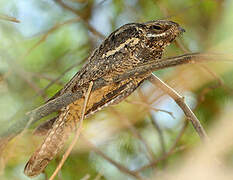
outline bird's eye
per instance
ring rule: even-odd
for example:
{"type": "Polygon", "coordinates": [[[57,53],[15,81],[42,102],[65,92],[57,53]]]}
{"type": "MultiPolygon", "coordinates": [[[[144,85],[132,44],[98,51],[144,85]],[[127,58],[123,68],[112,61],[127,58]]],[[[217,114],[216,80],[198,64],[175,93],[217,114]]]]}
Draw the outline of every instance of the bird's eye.
{"type": "Polygon", "coordinates": [[[157,25],[154,25],[150,28],[153,29],[158,30],[162,30],[162,27],[161,27],[157,25]]]}

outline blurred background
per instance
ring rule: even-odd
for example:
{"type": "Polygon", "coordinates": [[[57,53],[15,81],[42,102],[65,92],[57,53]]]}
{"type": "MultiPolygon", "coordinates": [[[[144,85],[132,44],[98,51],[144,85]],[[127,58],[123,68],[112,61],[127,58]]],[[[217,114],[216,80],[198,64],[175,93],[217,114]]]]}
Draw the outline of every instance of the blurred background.
{"type": "MultiPolygon", "coordinates": [[[[185,101],[194,112],[210,136],[210,144],[204,145],[200,143],[200,139],[192,126],[185,117],[182,111],[173,100],[147,81],[126,100],[117,105],[105,109],[84,121],[83,136],[79,140],[58,176],[56,180],[84,180],[91,179],[95,180],[142,179],[233,179],[233,96],[232,92],[233,84],[233,57],[233,42],[233,0],[100,0],[19,0],[0,0],[0,134],[4,133],[11,126],[19,120],[18,114],[24,108],[31,110],[41,105],[50,97],[63,87],[82,66],[86,59],[105,37],[121,25],[132,22],[142,22],[159,19],[169,19],[178,23],[187,30],[178,41],[167,48],[164,57],[180,55],[189,52],[205,52],[221,55],[221,59],[199,64],[185,65],[154,72],[159,77],[185,97],[185,101]]],[[[33,136],[33,129],[50,116],[30,126],[28,130],[11,140],[0,154],[0,180],[26,180],[30,179],[23,174],[23,169],[30,156],[42,141],[44,136],[33,136]]],[[[51,176],[62,156],[63,152],[50,163],[45,173],[33,179],[42,180],[51,176]]]]}

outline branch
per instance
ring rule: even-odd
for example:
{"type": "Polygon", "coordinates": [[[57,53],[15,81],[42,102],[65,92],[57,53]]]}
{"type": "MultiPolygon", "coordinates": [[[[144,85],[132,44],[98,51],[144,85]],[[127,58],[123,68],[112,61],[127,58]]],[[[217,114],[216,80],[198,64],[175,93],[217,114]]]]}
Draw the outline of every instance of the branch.
{"type": "Polygon", "coordinates": [[[153,127],[157,130],[159,139],[161,145],[162,153],[165,154],[166,153],[165,142],[164,135],[162,131],[162,130],[159,125],[156,121],[156,120],[152,114],[150,114],[150,117],[153,127]]]}
{"type": "Polygon", "coordinates": [[[206,139],[207,139],[207,135],[204,129],[195,115],[192,111],[187,105],[184,101],[184,97],[180,96],[177,92],[166,84],[156,76],[155,75],[151,75],[149,79],[150,82],[156,86],[157,86],[163,90],[165,92],[171,97],[174,99],[174,100],[179,106],[183,111],[187,118],[190,120],[198,134],[203,140],[206,139]]]}
{"type": "Polygon", "coordinates": [[[130,170],[124,166],[115,161],[109,157],[105,154],[89,141],[82,135],[81,138],[82,136],[82,138],[88,146],[89,148],[102,157],[113,165],[117,168],[122,172],[131,176],[135,177],[136,179],[143,180],[143,178],[137,173],[139,172],[135,172],[130,170]]]}
{"type": "MultiPolygon", "coordinates": [[[[165,68],[182,64],[193,63],[196,61],[198,61],[201,54],[197,53],[192,53],[194,54],[188,54],[171,58],[162,59],[162,60],[154,62],[144,65],[138,67],[121,75],[116,76],[113,80],[114,81],[108,81],[108,82],[101,78],[100,78],[95,81],[94,82],[93,86],[92,91],[94,91],[110,84],[124,80],[130,77],[138,76],[150,72],[152,73],[153,71],[165,68]]],[[[75,92],[68,92],[54,99],[32,111],[27,114],[28,116],[33,118],[33,122],[35,122],[40,119],[52,113],[53,112],[57,111],[75,101],[83,96],[83,92],[81,91],[77,91],[75,92]]]]}
{"type": "MultiPolygon", "coordinates": [[[[149,116],[151,120],[153,126],[157,131],[159,139],[160,144],[161,146],[162,154],[165,154],[166,153],[165,142],[164,136],[162,130],[156,121],[154,117],[151,112],[149,112],[149,116]]],[[[146,96],[143,93],[141,88],[138,89],[138,94],[142,101],[144,103],[151,107],[153,106],[148,102],[148,97],[150,97],[150,94],[146,96]]],[[[174,118],[175,118],[172,112],[168,112],[168,114],[172,116],[174,118]]]]}
{"type": "Polygon", "coordinates": [[[155,108],[151,105],[147,103],[139,101],[132,101],[126,100],[127,103],[139,105],[143,106],[148,109],[151,110],[155,111],[156,112],[161,112],[166,113],[174,119],[175,119],[175,117],[172,112],[168,111],[164,109],[155,108]]]}
{"type": "Polygon", "coordinates": [[[144,171],[144,170],[149,168],[154,167],[160,162],[167,159],[169,156],[175,153],[180,150],[182,150],[182,148],[180,148],[176,149],[176,147],[177,145],[184,133],[186,128],[187,128],[187,123],[188,125],[187,121],[185,121],[183,126],[176,138],[175,141],[168,152],[167,152],[162,156],[158,158],[158,159],[153,162],[138,169],[133,172],[139,172],[137,173],[144,171]]]}
{"type": "Polygon", "coordinates": [[[45,87],[40,91],[39,90],[39,94],[42,94],[44,92],[55,83],[59,81],[60,79],[64,77],[64,75],[75,67],[81,64],[87,60],[87,58],[86,58],[80,62],[77,62],[72,65],[66,69],[63,73],[53,80],[45,87]]]}
{"type": "MultiPolygon", "coordinates": [[[[204,57],[205,61],[209,55],[197,53],[191,53],[189,54],[185,54],[185,55],[168,58],[166,58],[151,62],[135,68],[134,69],[116,77],[111,81],[106,81],[102,78],[100,78],[94,81],[92,91],[94,91],[110,84],[118,82],[126,79],[132,77],[139,76],[145,74],[151,73],[156,70],[162,69],[183,64],[200,62],[204,57]]],[[[0,138],[8,137],[9,136],[13,137],[22,131],[22,130],[30,119],[32,123],[33,123],[50,114],[57,111],[75,101],[78,99],[83,97],[83,92],[78,90],[79,91],[73,92],[68,92],[50,101],[43,105],[28,113],[27,112],[27,117],[24,117],[10,126],[10,127],[3,132],[0,133],[0,138]]]]}
{"type": "Polygon", "coordinates": [[[149,145],[143,137],[137,130],[127,117],[126,117],[119,112],[114,108],[111,108],[111,112],[117,116],[115,117],[118,117],[120,121],[126,125],[126,126],[132,133],[136,138],[138,138],[144,146],[146,151],[146,155],[149,161],[153,161],[155,160],[155,156],[153,152],[153,151],[149,145]]]}
{"type": "Polygon", "coordinates": [[[0,19],[13,22],[18,23],[19,23],[21,22],[14,17],[8,16],[9,15],[0,14],[0,19]]]}
{"type": "Polygon", "coordinates": [[[74,18],[72,19],[71,19],[61,23],[59,23],[55,25],[42,35],[42,36],[39,41],[38,41],[28,50],[24,56],[25,57],[29,54],[42,43],[45,42],[49,35],[51,34],[63,26],[74,23],[80,21],[80,18],[74,18]]]}
{"type": "Polygon", "coordinates": [[[95,35],[102,39],[106,38],[105,37],[103,34],[98,31],[90,24],[83,19],[79,11],[78,11],[64,3],[62,0],[55,0],[56,4],[57,3],[63,8],[70,11],[71,12],[77,15],[85,25],[86,25],[90,32],[91,32],[95,35]]]}

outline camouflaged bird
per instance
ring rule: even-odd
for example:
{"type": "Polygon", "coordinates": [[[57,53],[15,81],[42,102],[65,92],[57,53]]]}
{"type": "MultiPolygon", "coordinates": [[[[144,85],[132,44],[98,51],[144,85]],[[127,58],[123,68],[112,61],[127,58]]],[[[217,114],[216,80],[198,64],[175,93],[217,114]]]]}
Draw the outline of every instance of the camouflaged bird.
{"type": "Polygon", "coordinates": [[[89,58],[87,62],[77,74],[66,84],[64,88],[57,93],[52,99],[53,99],[67,92],[74,92],[78,90],[83,92],[83,97],[78,99],[61,110],[59,116],[47,124],[51,124],[51,127],[41,145],[32,156],[25,167],[24,172],[27,176],[35,176],[41,173],[49,163],[62,148],[66,139],[75,129],[81,116],[81,112],[84,101],[84,96],[91,81],[93,82],[101,78],[108,82],[113,82],[108,85],[96,90],[92,90],[86,109],[85,117],[86,117],[96,112],[109,105],[118,103],[128,96],[146,79],[152,74],[149,72],[139,76],[134,76],[114,84],[113,79],[118,75],[124,74],[126,72],[151,61],[160,61],[164,48],[170,44],[179,35],[185,30],[176,23],[171,21],[160,20],[143,23],[133,23],[124,25],[109,35],[98,48],[94,50],[93,54],[89,58]]]}

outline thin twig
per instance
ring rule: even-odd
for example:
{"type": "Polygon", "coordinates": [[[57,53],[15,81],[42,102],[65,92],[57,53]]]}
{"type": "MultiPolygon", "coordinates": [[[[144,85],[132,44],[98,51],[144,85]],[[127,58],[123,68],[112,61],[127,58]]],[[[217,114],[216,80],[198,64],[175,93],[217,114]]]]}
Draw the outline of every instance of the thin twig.
{"type": "Polygon", "coordinates": [[[63,73],[52,81],[45,87],[40,91],[39,90],[39,94],[43,93],[50,87],[55,83],[61,79],[64,75],[75,67],[79,65],[84,61],[86,60],[85,58],[83,61],[79,62],[76,63],[67,68],[63,73]]]}
{"type": "MultiPolygon", "coordinates": [[[[133,76],[142,75],[146,73],[152,72],[156,70],[174,66],[181,64],[192,63],[200,61],[200,56],[202,57],[200,54],[196,53],[191,53],[193,54],[188,54],[171,58],[166,58],[159,61],[154,62],[134,68],[134,69],[123,74],[115,77],[112,81],[105,81],[104,79],[100,78],[94,81],[93,87],[93,91],[101,88],[112,83],[121,81],[128,78],[133,76]]],[[[34,122],[51,113],[60,110],[61,108],[66,106],[78,99],[82,97],[83,95],[82,91],[78,91],[72,92],[68,92],[50,101],[43,105],[28,113],[27,114],[28,116],[32,116],[34,118],[34,122]]]]}
{"type": "Polygon", "coordinates": [[[102,173],[100,171],[93,180],[100,180],[101,176],[102,176],[102,173]]]}
{"type": "Polygon", "coordinates": [[[133,134],[136,137],[141,141],[145,148],[147,152],[146,153],[148,160],[151,161],[155,160],[155,153],[154,155],[153,151],[146,141],[142,136],[137,130],[127,117],[118,112],[116,109],[112,108],[111,107],[111,112],[112,112],[120,119],[122,123],[124,123],[127,127],[133,134]]]}
{"type": "Polygon", "coordinates": [[[13,22],[18,23],[19,23],[21,22],[14,17],[8,16],[9,15],[0,14],[0,19],[13,22]]]}
{"type": "MultiPolygon", "coordinates": [[[[56,98],[37,108],[32,111],[28,112],[26,117],[20,116],[21,118],[10,125],[5,130],[0,133],[0,137],[4,143],[7,138],[8,141],[14,137],[23,130],[29,119],[33,119],[32,123],[33,123],[46,116],[52,113],[57,111],[75,101],[83,96],[83,92],[78,90],[74,92],[69,91],[66,93],[56,98]]],[[[111,81],[106,81],[102,78],[95,80],[93,86],[93,91],[101,88],[112,83],[121,81],[128,78],[147,74],[156,70],[162,69],[183,64],[199,62],[203,60],[214,60],[208,56],[210,54],[190,53],[192,54],[186,54],[179,56],[168,58],[161,59],[160,61],[156,61],[137,67],[130,71],[128,71],[124,74],[118,76],[111,81]]],[[[12,117],[17,119],[18,116],[12,117]]],[[[32,107],[31,105],[26,107],[32,107]]]]}
{"type": "MultiPolygon", "coordinates": [[[[32,79],[31,74],[25,71],[24,70],[12,57],[11,59],[10,55],[6,52],[2,51],[0,51],[1,53],[1,57],[2,55],[4,60],[4,56],[3,55],[7,56],[8,60],[4,61],[11,67],[12,71],[13,72],[15,73],[23,80],[38,94],[40,91],[40,89],[32,79]]],[[[44,92],[42,95],[43,99],[44,97],[45,99],[46,95],[44,92]]]]}
{"type": "Polygon", "coordinates": [[[48,38],[48,36],[59,28],[65,25],[66,25],[80,21],[80,18],[74,18],[69,20],[68,20],[62,23],[59,23],[57,24],[51,28],[45,33],[43,35],[37,43],[29,49],[23,57],[27,56],[29,54],[42,43],[48,38]]]}
{"type": "Polygon", "coordinates": [[[216,79],[219,85],[219,86],[223,86],[224,85],[224,81],[214,72],[209,69],[206,65],[202,64],[201,67],[202,68],[206,71],[212,76],[216,79]]]}
{"type": "Polygon", "coordinates": [[[147,108],[156,112],[161,112],[166,113],[172,117],[174,120],[175,118],[172,112],[168,111],[163,109],[155,108],[152,106],[144,102],[136,101],[131,101],[127,100],[125,101],[131,104],[141,105],[147,108]]]}
{"type": "Polygon", "coordinates": [[[153,127],[157,130],[159,138],[160,143],[161,145],[162,153],[165,154],[166,153],[165,144],[164,136],[162,131],[158,123],[157,123],[155,118],[151,115],[150,114],[150,118],[152,122],[153,127]]]}
{"type": "Polygon", "coordinates": [[[80,135],[85,114],[88,101],[90,96],[91,90],[93,86],[93,82],[91,81],[89,85],[89,87],[87,93],[85,94],[85,98],[82,110],[82,113],[80,121],[75,133],[75,136],[70,145],[63,156],[62,159],[58,165],[56,169],[52,175],[49,180],[53,180],[62,167],[64,163],[68,157],[77,141],[80,135]]]}
{"type": "Polygon", "coordinates": [[[195,115],[192,111],[187,105],[184,101],[184,98],[181,96],[173,89],[166,84],[156,76],[152,74],[149,79],[150,82],[156,86],[157,86],[160,88],[170,96],[174,99],[174,100],[179,106],[183,111],[186,116],[192,123],[199,136],[203,139],[201,140],[205,140],[207,139],[207,135],[204,129],[199,121],[195,115]]]}
{"type": "Polygon", "coordinates": [[[73,13],[76,14],[87,27],[89,30],[91,32],[95,35],[102,39],[106,38],[105,37],[105,36],[94,28],[94,27],[84,20],[79,12],[66,4],[61,0],[55,0],[60,6],[67,10],[68,10],[73,13]]]}
{"type": "Polygon", "coordinates": [[[81,136],[82,138],[89,147],[92,150],[99,155],[112,164],[121,171],[140,180],[144,180],[143,179],[137,172],[134,172],[130,170],[122,165],[118,163],[109,157],[105,154],[89,141],[85,138],[83,134],[81,136]]]}
{"type": "MultiPolygon", "coordinates": [[[[209,59],[209,56],[205,54],[193,53],[189,54],[186,54],[181,56],[177,56],[172,58],[167,58],[144,65],[137,67],[130,71],[128,71],[124,74],[118,76],[113,79],[113,81],[106,81],[102,78],[100,78],[94,81],[93,87],[92,89],[93,91],[101,88],[112,83],[121,81],[128,78],[142,75],[146,73],[147,74],[156,70],[163,69],[165,68],[183,64],[199,62],[203,60],[209,59]]],[[[19,133],[31,117],[33,119],[33,123],[46,116],[52,113],[57,111],[75,101],[83,96],[83,92],[78,90],[74,92],[72,92],[68,91],[68,92],[54,99],[39,107],[28,113],[27,112],[27,117],[25,117],[12,124],[9,128],[1,132],[0,136],[1,138],[5,138],[9,136],[13,137],[19,133]]]]}
{"type": "MultiPolygon", "coordinates": [[[[208,88],[208,90],[207,91],[211,89],[218,88],[216,87],[222,86],[226,87],[223,80],[214,72],[207,66],[203,64],[202,63],[199,67],[203,69],[203,70],[207,72],[217,80],[218,84],[218,85],[213,88],[208,88]]],[[[176,38],[175,43],[177,46],[178,47],[185,53],[189,53],[191,52],[178,38],[177,40],[176,38]]]]}
{"type": "Polygon", "coordinates": [[[177,152],[178,151],[183,150],[183,148],[180,148],[176,149],[176,147],[178,143],[183,135],[188,124],[187,121],[185,121],[183,126],[176,138],[175,142],[173,144],[168,152],[167,152],[162,156],[155,161],[138,169],[135,171],[133,172],[138,172],[138,173],[145,170],[146,169],[156,166],[158,163],[166,159],[171,155],[177,152]]]}
{"type": "MultiPolygon", "coordinates": [[[[199,136],[203,136],[204,139],[205,137],[206,139],[207,135],[202,127],[200,123],[193,112],[191,110],[184,102],[184,99],[182,104],[182,100],[177,100],[173,98],[182,109],[183,110],[185,114],[192,123],[197,132],[198,132],[198,129],[200,129],[199,136]],[[200,135],[201,131],[203,131],[202,134],[201,133],[200,135]]],[[[215,78],[216,78],[219,84],[219,85],[223,85],[224,83],[217,75],[217,74],[211,71],[207,66],[203,65],[201,65],[201,67],[215,78]]],[[[175,42],[177,46],[181,48],[185,53],[189,53],[190,51],[189,49],[184,46],[184,44],[177,40],[175,42]]]]}
{"type": "MultiPolygon", "coordinates": [[[[157,131],[159,137],[159,141],[161,145],[162,153],[164,154],[166,153],[165,144],[164,135],[161,129],[157,123],[154,117],[154,115],[153,117],[150,111],[149,115],[152,122],[152,124],[155,128],[157,131]]],[[[151,97],[149,96],[151,95],[144,96],[144,95],[141,90],[141,88],[139,88],[138,93],[140,97],[141,98],[143,103],[148,104],[150,107],[150,103],[149,105],[147,97],[151,97]]],[[[154,87],[150,88],[153,89],[153,88],[154,87]]],[[[174,115],[173,117],[175,118],[174,115]]],[[[171,111],[170,113],[172,113],[171,111]]]]}
{"type": "Polygon", "coordinates": [[[177,66],[183,64],[192,64],[204,61],[211,60],[211,54],[191,53],[190,53],[182,55],[168,58],[167,58],[157,61],[153,61],[142,65],[137,67],[132,70],[129,71],[122,75],[117,76],[112,80],[115,82],[121,81],[122,79],[126,79],[129,77],[135,76],[139,76],[143,74],[147,74],[156,70],[164,69],[165,68],[177,66]]]}
{"type": "Polygon", "coordinates": [[[90,174],[87,174],[82,178],[79,180],[86,180],[90,179],[91,175],[90,177],[90,174]]]}
{"type": "MultiPolygon", "coordinates": [[[[208,57],[208,55],[196,53],[192,53],[190,54],[185,54],[185,55],[168,58],[162,59],[162,60],[146,64],[135,68],[121,75],[116,76],[113,80],[114,81],[105,81],[104,79],[100,78],[94,81],[93,88],[93,90],[96,90],[113,83],[121,81],[134,76],[138,76],[142,75],[146,73],[147,74],[156,70],[163,69],[169,67],[176,66],[182,64],[193,63],[201,61],[200,59],[208,57]]],[[[41,106],[27,114],[29,116],[33,116],[35,121],[55,111],[57,111],[78,99],[82,97],[82,91],[76,91],[71,93],[71,92],[66,93],[60,96],[55,99],[50,101],[44,105],[41,106]]]]}
{"type": "Polygon", "coordinates": [[[232,90],[232,89],[227,86],[224,82],[215,72],[211,71],[208,67],[203,64],[199,67],[205,70],[207,72],[217,80],[217,83],[213,85],[208,85],[210,86],[206,87],[202,90],[201,91],[199,94],[197,99],[200,100],[200,103],[204,100],[205,96],[208,92],[220,87],[223,87],[225,91],[230,92],[231,94],[232,90]]]}

